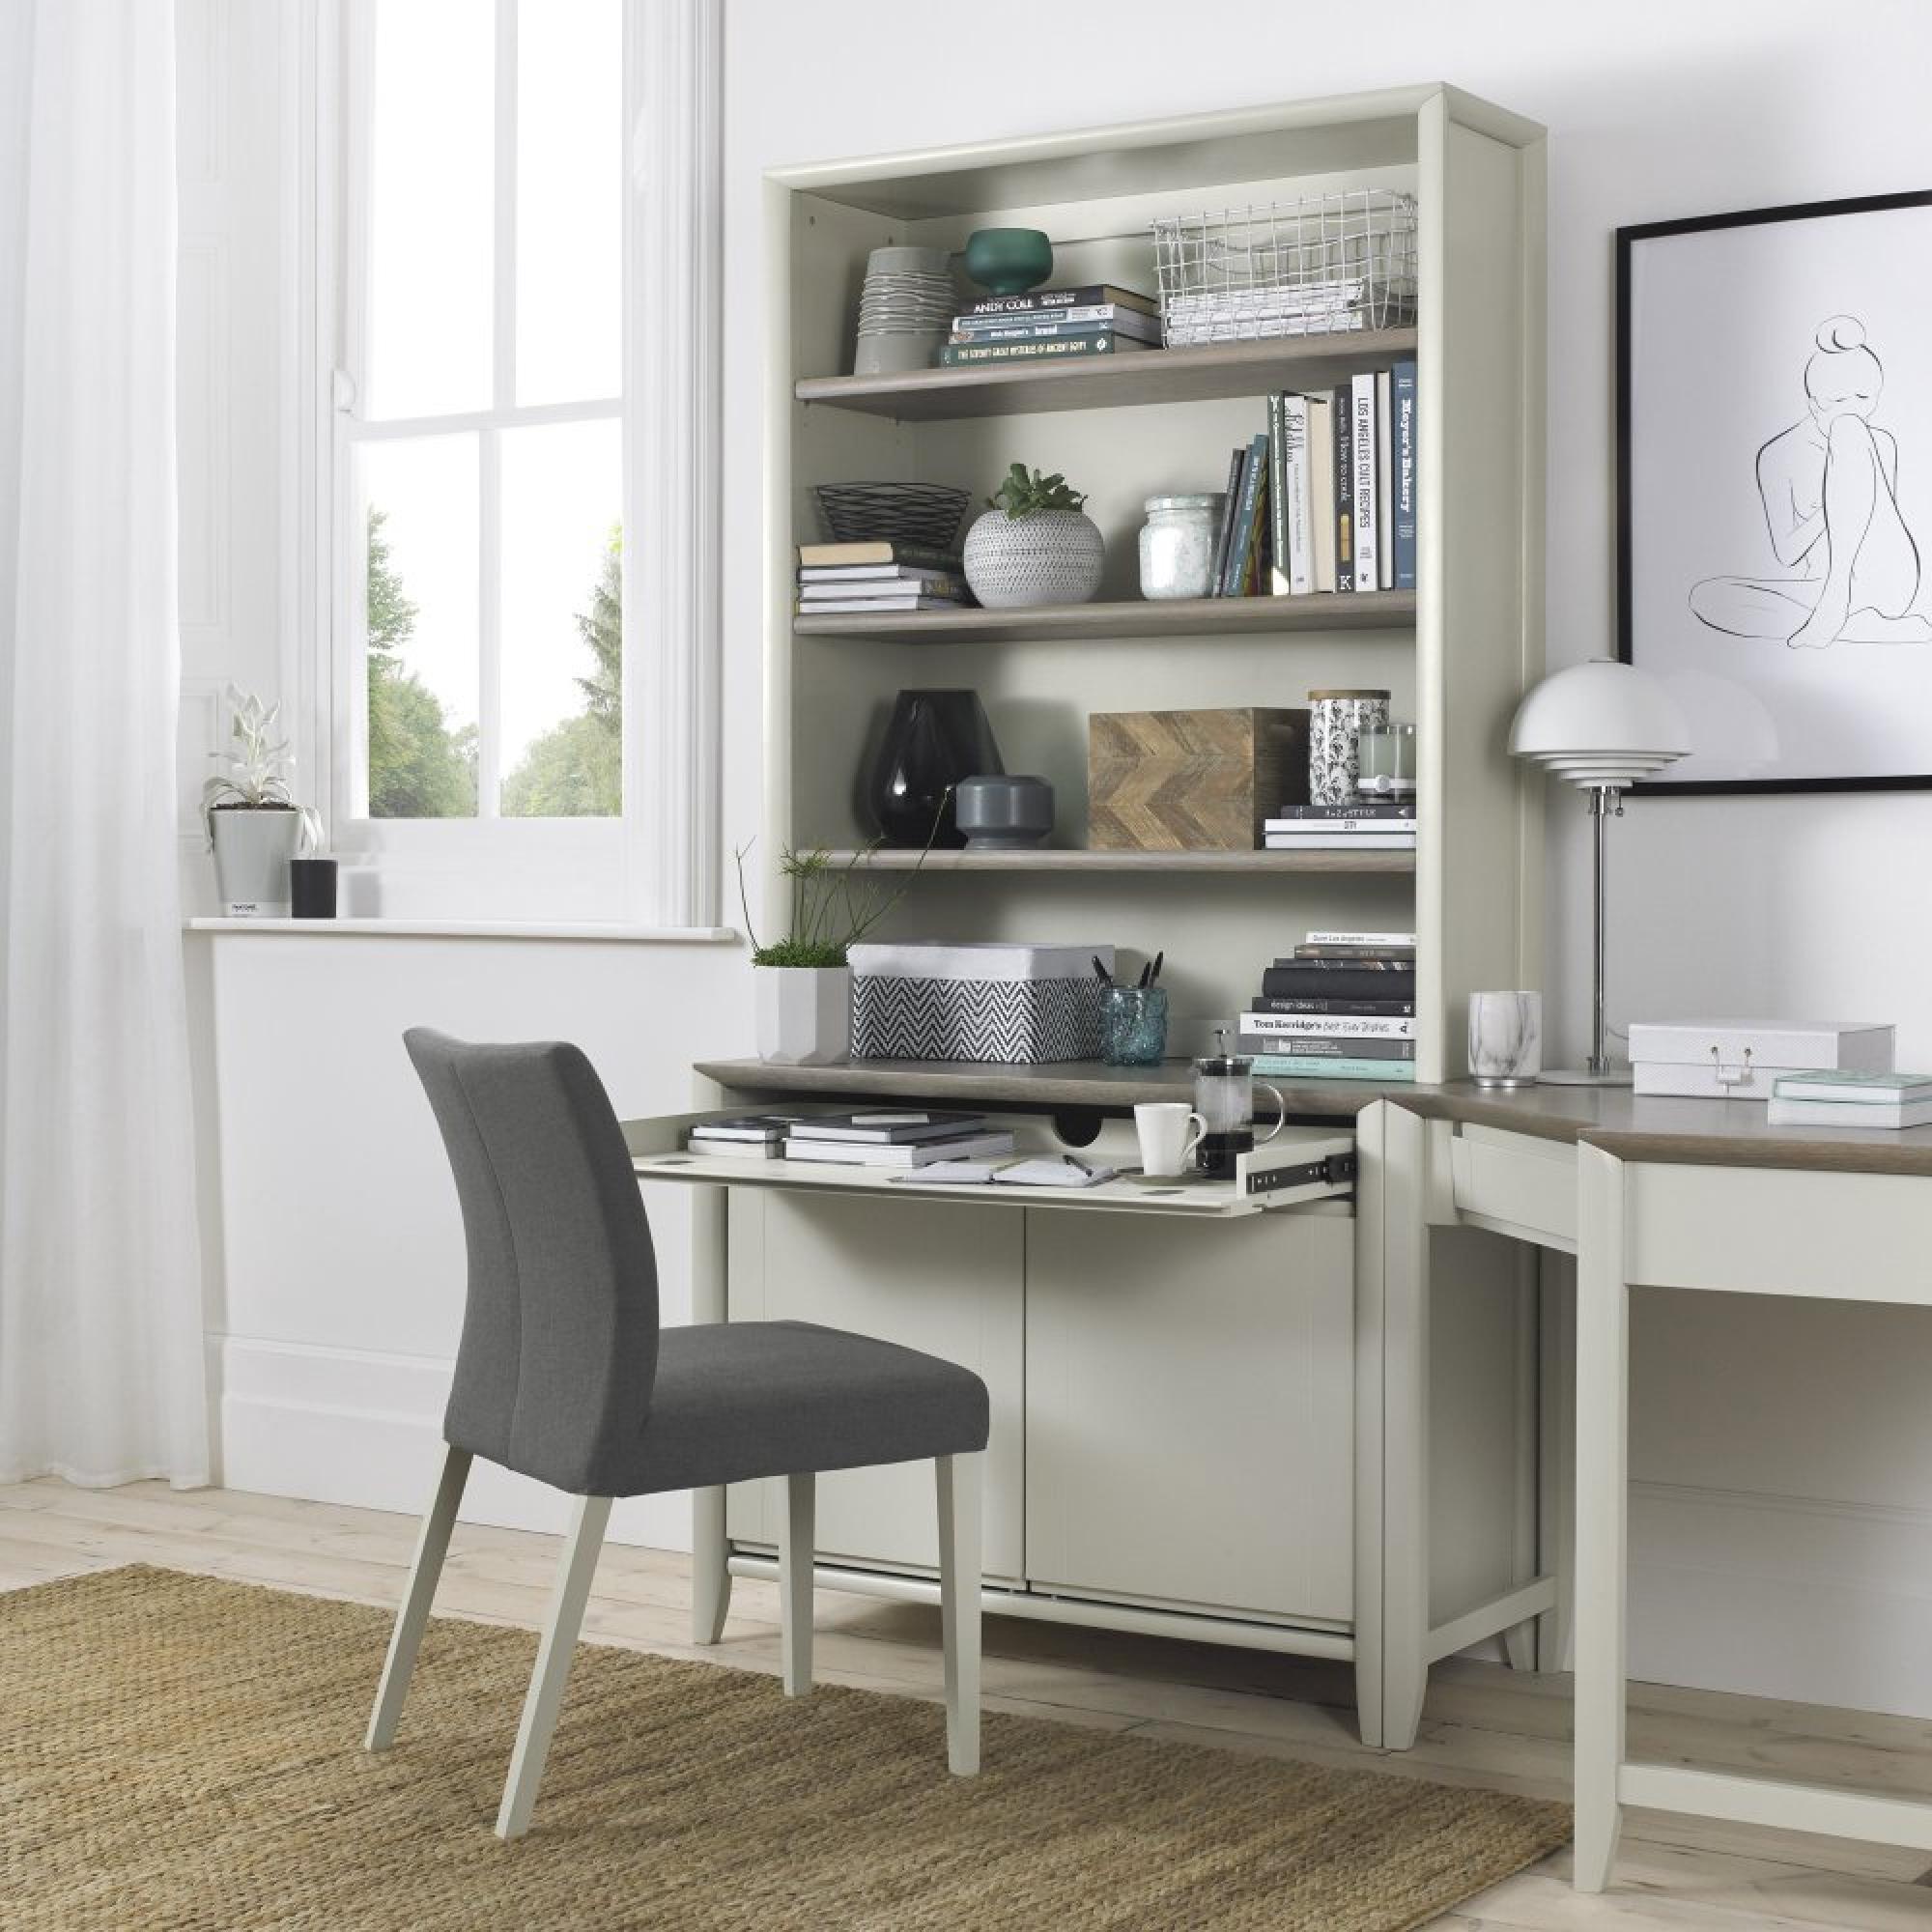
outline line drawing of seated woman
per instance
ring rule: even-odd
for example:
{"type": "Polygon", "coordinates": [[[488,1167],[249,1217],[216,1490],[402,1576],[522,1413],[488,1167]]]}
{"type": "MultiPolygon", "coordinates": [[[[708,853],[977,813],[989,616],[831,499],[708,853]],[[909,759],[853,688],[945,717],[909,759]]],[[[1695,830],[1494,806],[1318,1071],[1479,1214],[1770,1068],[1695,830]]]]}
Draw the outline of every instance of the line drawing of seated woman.
{"type": "Polygon", "coordinates": [[[1920,586],[1919,552],[1895,500],[1899,450],[1892,434],[1870,423],[1883,387],[1884,371],[1858,318],[1836,314],[1819,326],[1804,371],[1807,415],[1760,446],[1755,459],[1756,481],[1774,554],[1790,577],[1711,577],[1692,586],[1690,611],[1710,628],[1741,638],[1783,639],[1791,648],[1827,648],[1834,642],[1932,643],[1932,621],[1911,611],[1920,586]]]}

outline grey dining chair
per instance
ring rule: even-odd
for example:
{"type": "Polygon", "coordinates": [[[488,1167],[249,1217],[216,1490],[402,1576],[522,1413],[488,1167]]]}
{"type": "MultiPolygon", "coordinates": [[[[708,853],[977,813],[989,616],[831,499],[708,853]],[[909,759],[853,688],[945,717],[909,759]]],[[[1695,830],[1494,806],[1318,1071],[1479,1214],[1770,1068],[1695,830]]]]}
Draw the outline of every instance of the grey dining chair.
{"type": "Polygon", "coordinates": [[[469,1268],[466,1314],[444,1425],[445,1450],[365,1738],[372,1751],[392,1742],[472,1459],[478,1455],[577,1497],[495,1830],[510,1840],[527,1829],[612,1499],[774,1475],[787,1479],[780,1538],[782,1686],[787,1696],[810,1690],[814,1472],[932,1458],[936,1465],[949,1768],[961,1776],[979,1770],[980,1472],[990,1407],[984,1382],[962,1367],[875,1339],[793,1321],[660,1327],[654,1246],[621,1127],[589,1060],[567,1042],[474,1044],[420,1028],[404,1036],[450,1156],[466,1232],[469,1268]]]}

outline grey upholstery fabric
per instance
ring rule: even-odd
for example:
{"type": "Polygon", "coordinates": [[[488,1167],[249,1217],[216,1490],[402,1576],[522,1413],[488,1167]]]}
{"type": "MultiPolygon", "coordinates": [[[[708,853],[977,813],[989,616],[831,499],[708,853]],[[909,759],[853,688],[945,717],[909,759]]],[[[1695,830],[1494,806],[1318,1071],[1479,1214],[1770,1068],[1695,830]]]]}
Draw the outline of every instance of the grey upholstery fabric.
{"type": "Polygon", "coordinates": [[[865,1337],[798,1322],[704,1325],[660,1332],[655,1260],[642,1202],[618,1122],[593,1067],[568,1043],[471,1044],[417,1028],[404,1037],[443,1135],[459,1195],[469,1250],[469,1297],[444,1433],[449,1443],[577,1494],[628,1495],[765,1475],[856,1466],[983,1449],[988,1434],[988,1394],[977,1375],[937,1358],[865,1337]]]}

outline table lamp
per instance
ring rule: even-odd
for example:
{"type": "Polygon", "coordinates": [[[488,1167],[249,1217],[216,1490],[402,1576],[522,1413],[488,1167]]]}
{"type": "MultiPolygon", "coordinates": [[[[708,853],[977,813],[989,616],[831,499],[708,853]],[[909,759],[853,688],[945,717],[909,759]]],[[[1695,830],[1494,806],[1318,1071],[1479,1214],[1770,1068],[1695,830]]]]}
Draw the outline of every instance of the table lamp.
{"type": "Polygon", "coordinates": [[[1514,718],[1508,742],[1511,753],[1585,791],[1594,825],[1593,988],[1591,1052],[1584,1069],[1547,1071],[1540,1077],[1548,1084],[1618,1086],[1630,1084],[1629,1067],[1612,1069],[1607,1052],[1605,1009],[1605,862],[1607,821],[1623,814],[1622,791],[1686,754],[1690,748],[1688,729],[1677,704],[1661,682],[1625,663],[1598,659],[1550,674],[1524,696],[1514,718]]]}

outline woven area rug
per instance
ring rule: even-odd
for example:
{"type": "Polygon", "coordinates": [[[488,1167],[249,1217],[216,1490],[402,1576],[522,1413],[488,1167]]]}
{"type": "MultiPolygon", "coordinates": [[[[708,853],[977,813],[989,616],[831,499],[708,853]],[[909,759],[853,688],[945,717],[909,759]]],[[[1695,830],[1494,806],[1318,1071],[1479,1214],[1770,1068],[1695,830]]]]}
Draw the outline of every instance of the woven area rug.
{"type": "Polygon", "coordinates": [[[359,1747],[391,1622],[388,1612],[136,1565],[0,1595],[0,1916],[10,1930],[316,1928],[316,1932],[523,1928],[1293,1928],[1296,1932],[1386,1932],[1415,1926],[1563,1843],[1568,1810],[1552,1804],[989,1714],[980,1777],[949,1777],[938,1705],[828,1686],[787,1701],[770,1676],[592,1645],[580,1647],[531,1833],[507,1847],[491,1833],[535,1638],[518,1631],[438,1618],[426,1637],[397,1747],[373,1756],[359,1747]]]}

